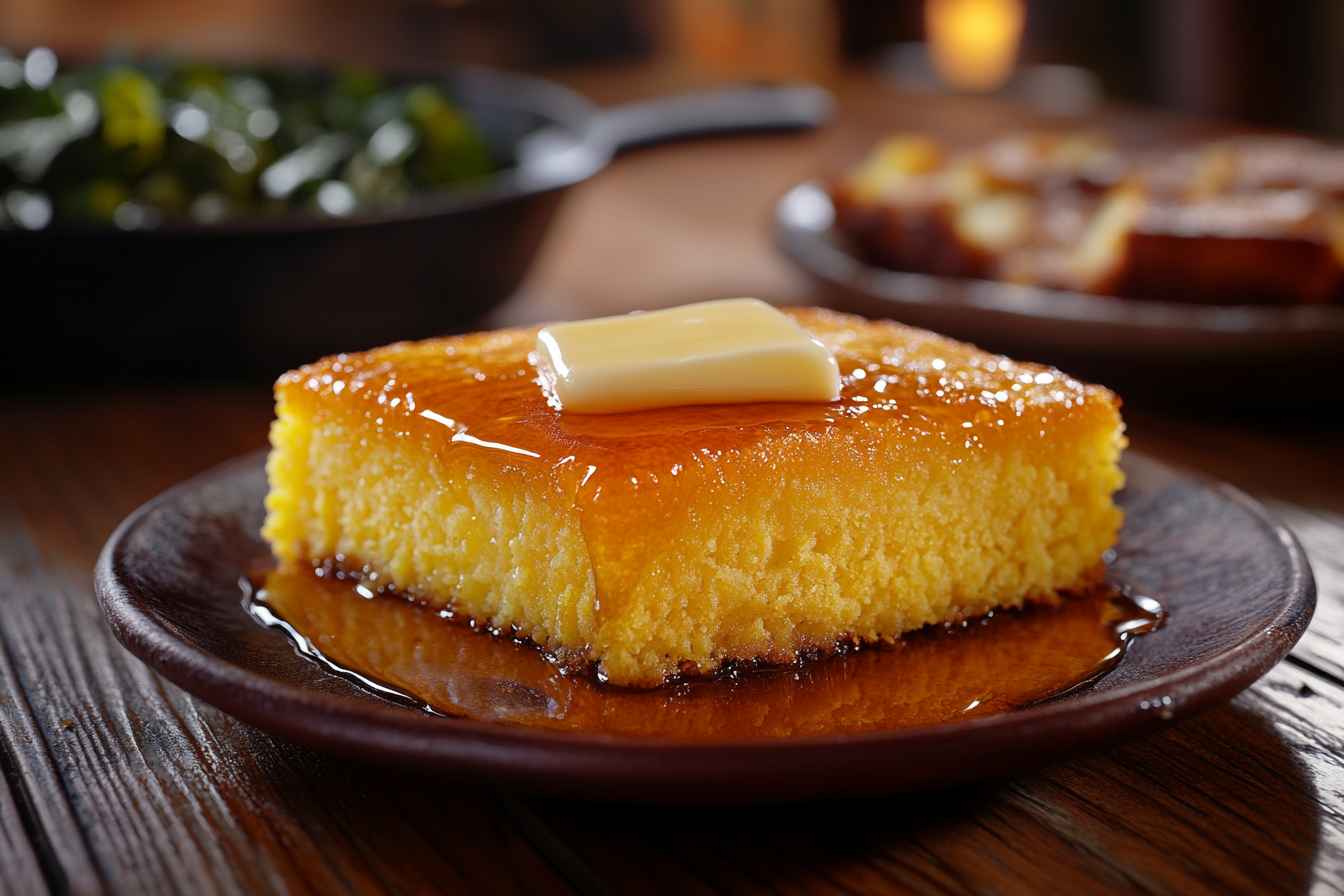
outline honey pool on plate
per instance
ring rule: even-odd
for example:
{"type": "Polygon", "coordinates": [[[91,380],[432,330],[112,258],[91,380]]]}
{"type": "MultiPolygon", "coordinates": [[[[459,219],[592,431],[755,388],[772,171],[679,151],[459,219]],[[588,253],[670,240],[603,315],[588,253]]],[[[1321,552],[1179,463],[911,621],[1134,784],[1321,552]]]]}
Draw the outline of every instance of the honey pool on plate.
{"type": "Polygon", "coordinates": [[[785,738],[875,731],[942,723],[1017,709],[1054,697],[1106,674],[1120,662],[1130,638],[1155,630],[1164,618],[1153,598],[1128,596],[1106,585],[1058,603],[998,612],[957,625],[933,627],[908,635],[892,646],[859,650],[785,667],[750,669],[708,680],[681,682],[646,691],[603,686],[589,675],[565,672],[532,646],[489,635],[394,594],[376,594],[355,579],[316,575],[311,567],[286,565],[267,574],[258,588],[248,588],[247,608],[258,621],[283,629],[302,653],[384,697],[449,716],[559,730],[690,741],[785,738]]]}

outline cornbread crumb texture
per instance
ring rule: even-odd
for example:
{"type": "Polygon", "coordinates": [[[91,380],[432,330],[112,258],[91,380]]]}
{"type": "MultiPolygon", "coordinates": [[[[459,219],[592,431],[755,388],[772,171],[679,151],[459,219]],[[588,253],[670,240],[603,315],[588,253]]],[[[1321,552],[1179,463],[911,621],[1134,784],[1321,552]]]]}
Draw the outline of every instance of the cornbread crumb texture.
{"type": "Polygon", "coordinates": [[[515,330],[396,345],[358,355],[331,358],[286,375],[278,384],[266,536],[282,559],[346,557],[365,563],[386,583],[501,628],[513,628],[549,649],[579,652],[616,683],[648,686],[679,670],[710,672],[727,658],[790,659],[799,648],[827,648],[841,637],[880,640],[923,625],[1047,596],[1085,581],[1114,540],[1121,518],[1110,497],[1122,482],[1116,460],[1124,442],[1115,397],[1048,368],[1009,361],[920,331],[817,310],[790,312],[836,354],[844,379],[841,401],[663,409],[608,416],[564,415],[547,406],[528,356],[536,331],[515,330]]]}

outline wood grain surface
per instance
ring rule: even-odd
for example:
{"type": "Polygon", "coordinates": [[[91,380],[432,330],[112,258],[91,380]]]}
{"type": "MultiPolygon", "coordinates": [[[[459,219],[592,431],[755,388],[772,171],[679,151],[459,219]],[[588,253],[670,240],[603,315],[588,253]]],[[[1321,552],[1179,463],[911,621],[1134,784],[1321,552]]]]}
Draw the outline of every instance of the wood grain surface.
{"type": "MultiPolygon", "coordinates": [[[[1344,428],[1337,411],[1279,419],[1211,417],[1197,408],[1158,414],[1131,400],[1126,412],[1137,449],[1229,481],[1262,499],[1297,532],[1312,560],[1320,591],[1317,618],[1291,658],[1232,703],[1155,735],[1010,781],[899,798],[723,811],[670,810],[537,799],[494,791],[488,782],[447,781],[324,757],[250,729],[160,680],[115,644],[99,616],[89,581],[94,558],[113,526],[136,505],[185,476],[264,445],[271,409],[265,384],[252,386],[10,396],[0,407],[0,892],[147,893],[700,892],[1054,892],[1253,893],[1344,892],[1344,428]]],[[[793,181],[852,158],[881,123],[940,122],[953,132],[1002,126],[1005,112],[885,95],[878,86],[842,84],[841,123],[825,136],[711,142],[652,150],[626,158],[574,195],[528,288],[495,322],[526,321],[743,292],[794,303],[809,300],[806,284],[768,245],[768,203],[793,181]]],[[[595,95],[612,96],[661,86],[596,78],[579,83],[595,95]]]]}

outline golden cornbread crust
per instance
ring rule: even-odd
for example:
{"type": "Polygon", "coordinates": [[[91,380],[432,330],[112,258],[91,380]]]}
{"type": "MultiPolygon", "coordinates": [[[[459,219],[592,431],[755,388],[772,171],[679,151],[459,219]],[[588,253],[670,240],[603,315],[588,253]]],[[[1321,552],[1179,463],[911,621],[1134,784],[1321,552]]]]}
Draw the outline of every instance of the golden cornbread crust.
{"type": "Polygon", "coordinates": [[[923,331],[815,309],[788,312],[835,353],[843,375],[842,398],[832,403],[781,403],[661,409],[616,415],[565,415],[550,407],[536,381],[531,328],[406,343],[329,358],[284,375],[278,382],[265,536],[281,560],[358,558],[377,582],[492,627],[515,632],[553,653],[582,657],[614,684],[651,687],[678,673],[712,674],[728,661],[783,662],[845,642],[869,642],[1079,588],[1092,580],[1122,521],[1111,497],[1123,480],[1117,462],[1124,442],[1116,397],[1049,368],[1007,360],[923,331]]]}

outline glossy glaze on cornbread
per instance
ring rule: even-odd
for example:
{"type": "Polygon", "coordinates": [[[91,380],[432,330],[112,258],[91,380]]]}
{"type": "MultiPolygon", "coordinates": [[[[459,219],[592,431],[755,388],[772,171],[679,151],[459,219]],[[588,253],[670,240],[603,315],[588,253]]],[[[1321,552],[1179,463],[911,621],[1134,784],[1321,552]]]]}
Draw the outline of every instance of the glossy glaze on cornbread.
{"type": "Polygon", "coordinates": [[[789,661],[799,649],[826,648],[840,639],[876,640],[932,623],[1048,596],[1087,581],[1114,540],[1121,518],[1110,497],[1120,484],[1121,423],[1114,395],[1044,367],[1014,362],[918,330],[817,310],[799,310],[795,318],[834,351],[845,379],[840,402],[673,408],[604,416],[562,414],[548,404],[529,356],[536,331],[510,330],[392,346],[361,354],[329,358],[280,379],[266,536],[282,559],[356,558],[386,584],[594,663],[614,683],[649,686],[676,672],[710,673],[726,658],[789,661]]]}

